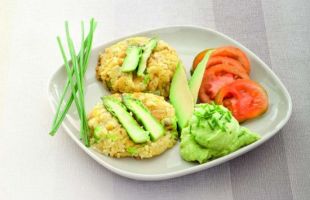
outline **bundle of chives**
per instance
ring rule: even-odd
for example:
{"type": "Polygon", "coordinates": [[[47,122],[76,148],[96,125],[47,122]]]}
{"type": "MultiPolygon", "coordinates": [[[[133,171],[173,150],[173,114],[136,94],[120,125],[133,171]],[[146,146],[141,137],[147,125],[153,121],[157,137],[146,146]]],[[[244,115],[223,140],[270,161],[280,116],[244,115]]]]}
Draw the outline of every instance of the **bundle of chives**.
{"type": "Polygon", "coordinates": [[[84,41],[84,24],[82,21],[81,25],[82,37],[80,50],[78,56],[76,53],[73,42],[70,35],[69,30],[68,22],[65,22],[66,36],[67,43],[69,50],[71,59],[71,63],[69,63],[64,50],[61,40],[59,36],[57,38],[58,43],[63,59],[68,78],[67,80],[56,111],[51,130],[49,134],[53,136],[57,131],[65,117],[73,101],[74,101],[79,115],[80,123],[80,137],[84,142],[86,146],[90,146],[89,139],[89,131],[87,121],[87,117],[85,112],[84,91],[84,77],[88,64],[90,56],[93,38],[93,34],[96,27],[96,22],[91,18],[89,33],[84,41]],[[69,98],[65,102],[65,97],[67,96],[68,92],[70,92],[69,98]]]}

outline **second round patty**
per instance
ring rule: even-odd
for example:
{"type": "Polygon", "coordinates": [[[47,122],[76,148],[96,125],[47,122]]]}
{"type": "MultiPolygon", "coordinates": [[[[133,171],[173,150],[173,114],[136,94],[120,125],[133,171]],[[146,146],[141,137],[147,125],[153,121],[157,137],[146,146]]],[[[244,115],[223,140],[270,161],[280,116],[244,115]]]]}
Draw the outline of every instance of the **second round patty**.
{"type": "MultiPolygon", "coordinates": [[[[132,97],[140,100],[156,119],[164,126],[165,134],[155,141],[149,141],[145,143],[139,144],[134,143],[130,138],[126,130],[122,126],[116,118],[107,111],[102,102],[98,103],[90,113],[88,116],[88,123],[91,133],[91,139],[92,147],[101,153],[109,156],[118,158],[123,157],[148,158],[158,155],[162,153],[176,144],[178,136],[176,122],[175,112],[173,106],[166,102],[163,97],[148,93],[133,93],[132,97]],[[100,127],[102,136],[97,142],[94,136],[94,131],[96,127],[100,127]]],[[[121,94],[113,94],[113,96],[121,100],[121,94]]]]}
{"type": "Polygon", "coordinates": [[[121,69],[122,64],[126,56],[126,50],[129,45],[137,45],[141,46],[147,43],[151,39],[144,37],[134,37],[119,42],[105,49],[104,53],[100,54],[96,70],[97,78],[105,82],[111,92],[115,93],[118,92],[122,93],[141,92],[149,92],[166,97],[170,96],[169,95],[170,84],[178,62],[180,61],[175,50],[162,40],[158,41],[157,47],[153,51],[147,62],[146,75],[143,77],[136,76],[135,72],[122,72],[121,69]]]}

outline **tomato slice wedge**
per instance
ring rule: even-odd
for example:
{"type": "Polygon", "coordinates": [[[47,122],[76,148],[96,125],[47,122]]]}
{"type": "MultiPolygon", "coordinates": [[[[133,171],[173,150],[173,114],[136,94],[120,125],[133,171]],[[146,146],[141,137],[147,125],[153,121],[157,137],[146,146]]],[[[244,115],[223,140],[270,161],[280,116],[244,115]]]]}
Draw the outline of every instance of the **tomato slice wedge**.
{"type": "Polygon", "coordinates": [[[200,62],[201,62],[205,55],[208,50],[209,50],[211,49],[206,49],[198,53],[194,59],[192,66],[192,70],[190,71],[194,71],[200,62]]]}
{"type": "Polygon", "coordinates": [[[227,47],[222,47],[218,48],[212,53],[212,57],[216,57],[219,56],[224,57],[228,57],[236,60],[240,62],[248,74],[250,73],[250,63],[245,53],[243,52],[239,49],[235,47],[231,46],[225,46],[227,47]]]}
{"type": "Polygon", "coordinates": [[[200,102],[207,103],[215,99],[216,95],[220,89],[224,86],[233,82],[238,79],[249,79],[249,77],[243,67],[227,65],[228,64],[220,64],[212,67],[206,70],[204,76],[199,92],[199,98],[200,102]]]}
{"type": "Polygon", "coordinates": [[[243,65],[238,61],[234,59],[228,57],[216,56],[214,58],[214,56],[210,58],[207,65],[207,68],[209,68],[216,65],[221,64],[225,64],[233,66],[237,66],[243,68],[243,65]]]}
{"type": "Polygon", "coordinates": [[[266,112],[268,108],[268,96],[265,90],[257,83],[251,80],[240,79],[222,87],[216,96],[215,101],[218,104],[224,105],[226,107],[230,110],[235,118],[240,122],[254,118],[259,116],[266,112]]]}
{"type": "MultiPolygon", "coordinates": [[[[241,66],[245,69],[248,74],[250,73],[250,64],[248,59],[245,53],[244,53],[239,49],[235,47],[229,46],[225,47],[221,47],[216,49],[212,54],[207,67],[208,68],[215,65],[220,64],[226,64],[236,66],[241,66]]],[[[194,71],[197,66],[201,61],[209,49],[206,49],[198,53],[193,62],[192,67],[192,71],[194,71]]]]}

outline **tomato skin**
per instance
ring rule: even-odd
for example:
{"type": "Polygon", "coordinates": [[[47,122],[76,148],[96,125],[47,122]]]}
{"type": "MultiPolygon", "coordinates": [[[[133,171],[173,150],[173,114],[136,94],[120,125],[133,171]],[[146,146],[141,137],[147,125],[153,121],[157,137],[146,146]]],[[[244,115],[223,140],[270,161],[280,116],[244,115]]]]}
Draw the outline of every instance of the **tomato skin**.
{"type": "MultiPolygon", "coordinates": [[[[218,64],[227,64],[235,66],[241,66],[245,69],[248,74],[250,73],[250,64],[246,54],[239,49],[235,47],[229,46],[225,46],[227,47],[222,47],[218,48],[213,52],[207,65],[207,68],[211,67],[218,64]]],[[[197,66],[201,61],[204,57],[206,53],[206,52],[211,49],[206,49],[197,54],[193,62],[191,71],[193,72],[197,66]]]]}
{"type": "Polygon", "coordinates": [[[199,63],[201,62],[205,55],[208,50],[211,50],[207,48],[207,49],[204,50],[198,53],[194,59],[192,66],[192,71],[194,71],[199,63]]]}
{"type": "Polygon", "coordinates": [[[247,72],[249,75],[250,71],[250,63],[245,53],[238,48],[231,46],[225,46],[227,47],[222,47],[218,48],[212,53],[212,57],[216,57],[219,56],[232,58],[240,62],[244,68],[247,72]]]}
{"type": "Polygon", "coordinates": [[[237,120],[240,122],[258,117],[268,110],[268,96],[265,90],[257,83],[251,80],[239,79],[230,84],[223,87],[221,89],[217,94],[215,99],[215,103],[223,105],[229,109],[237,120]]]}
{"type": "Polygon", "coordinates": [[[199,98],[200,102],[207,103],[208,103],[212,100],[214,100],[217,93],[222,87],[233,82],[234,81],[238,79],[249,79],[249,77],[245,70],[241,67],[233,66],[225,64],[220,64],[212,67],[206,70],[204,76],[199,92],[199,98]]]}
{"type": "Polygon", "coordinates": [[[216,65],[210,68],[205,71],[205,76],[214,75],[219,75],[225,73],[230,73],[239,76],[240,78],[249,79],[249,77],[244,68],[236,66],[233,66],[225,64],[218,64],[220,65],[216,65]]]}
{"type": "Polygon", "coordinates": [[[214,56],[210,58],[207,65],[207,68],[212,68],[210,67],[215,66],[219,64],[225,64],[233,66],[236,66],[240,68],[243,68],[243,65],[238,61],[232,58],[219,56],[214,56]]]}

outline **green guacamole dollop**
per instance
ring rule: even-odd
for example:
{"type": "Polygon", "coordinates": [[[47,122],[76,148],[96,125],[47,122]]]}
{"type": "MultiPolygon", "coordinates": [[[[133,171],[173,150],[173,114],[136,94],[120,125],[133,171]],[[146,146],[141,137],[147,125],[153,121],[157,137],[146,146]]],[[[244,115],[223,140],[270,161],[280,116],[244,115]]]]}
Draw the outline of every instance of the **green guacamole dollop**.
{"type": "Polygon", "coordinates": [[[238,121],[233,117],[230,111],[221,105],[209,104],[196,104],[193,115],[187,126],[182,129],[181,136],[180,153],[182,158],[187,161],[198,161],[200,164],[208,161],[228,154],[242,147],[254,142],[261,137],[257,134],[252,132],[248,129],[239,125],[238,121]]]}

